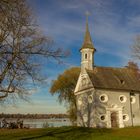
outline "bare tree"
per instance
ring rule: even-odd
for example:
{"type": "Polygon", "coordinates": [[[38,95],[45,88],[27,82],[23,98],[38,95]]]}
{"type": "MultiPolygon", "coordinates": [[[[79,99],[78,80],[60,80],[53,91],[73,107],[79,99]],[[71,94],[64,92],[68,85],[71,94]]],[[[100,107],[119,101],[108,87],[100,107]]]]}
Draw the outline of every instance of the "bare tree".
{"type": "Polygon", "coordinates": [[[27,80],[31,78],[33,82],[42,80],[41,75],[41,73],[39,69],[40,67],[39,61],[39,57],[44,57],[48,58],[52,57],[56,59],[60,58],[65,56],[61,49],[56,49],[52,47],[52,45],[53,41],[49,38],[43,35],[36,24],[36,23],[32,15],[33,15],[25,0],[0,0],[0,100],[1,100],[5,98],[9,96],[7,95],[15,95],[15,93],[22,98],[25,96],[22,96],[28,94],[28,89],[26,84],[27,80]]]}

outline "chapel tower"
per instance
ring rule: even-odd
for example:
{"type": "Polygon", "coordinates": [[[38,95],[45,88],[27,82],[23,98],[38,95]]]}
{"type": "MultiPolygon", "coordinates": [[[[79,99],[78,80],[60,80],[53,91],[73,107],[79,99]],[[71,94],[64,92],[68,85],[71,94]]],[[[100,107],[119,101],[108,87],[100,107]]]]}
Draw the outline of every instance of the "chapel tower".
{"type": "Polygon", "coordinates": [[[86,29],[85,33],[84,40],[83,44],[80,50],[81,54],[81,72],[83,72],[86,70],[84,69],[93,70],[94,63],[94,59],[93,56],[94,58],[94,53],[96,50],[94,47],[90,34],[88,24],[88,16],[87,14],[86,25],[86,29]]]}

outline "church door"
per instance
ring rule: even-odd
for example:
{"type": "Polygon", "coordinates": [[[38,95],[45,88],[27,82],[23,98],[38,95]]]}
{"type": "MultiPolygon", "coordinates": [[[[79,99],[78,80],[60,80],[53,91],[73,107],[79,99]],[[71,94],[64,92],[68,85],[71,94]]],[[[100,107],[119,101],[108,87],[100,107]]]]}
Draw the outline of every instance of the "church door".
{"type": "Polygon", "coordinates": [[[111,126],[112,128],[117,127],[118,127],[117,120],[117,113],[116,112],[112,112],[111,115],[111,126]]]}

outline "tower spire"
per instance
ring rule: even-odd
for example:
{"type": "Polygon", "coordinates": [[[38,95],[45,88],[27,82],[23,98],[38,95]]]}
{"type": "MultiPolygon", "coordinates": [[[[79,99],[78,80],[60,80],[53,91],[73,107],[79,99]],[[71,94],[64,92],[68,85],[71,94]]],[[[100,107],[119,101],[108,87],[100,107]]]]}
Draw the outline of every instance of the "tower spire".
{"type": "Polygon", "coordinates": [[[94,55],[94,52],[97,50],[93,47],[95,46],[93,45],[89,30],[88,24],[88,20],[89,12],[86,12],[86,29],[85,33],[84,40],[83,44],[80,50],[81,54],[81,72],[84,73],[85,73],[85,69],[92,70],[93,70],[94,62],[94,57],[93,59],[94,55]]]}
{"type": "Polygon", "coordinates": [[[88,17],[90,14],[87,10],[86,15],[86,29],[84,39],[84,41],[81,49],[88,48],[95,49],[93,44],[92,41],[91,36],[89,31],[88,22],[88,17]]]}

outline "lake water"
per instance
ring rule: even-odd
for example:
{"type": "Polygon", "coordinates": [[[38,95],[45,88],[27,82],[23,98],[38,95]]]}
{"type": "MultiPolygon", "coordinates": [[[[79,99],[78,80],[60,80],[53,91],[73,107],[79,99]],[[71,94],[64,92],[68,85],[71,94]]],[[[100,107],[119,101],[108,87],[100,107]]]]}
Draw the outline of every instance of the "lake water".
{"type": "MultiPolygon", "coordinates": [[[[42,128],[46,126],[46,124],[48,124],[50,128],[51,127],[57,127],[66,126],[70,126],[71,124],[70,120],[68,118],[58,119],[60,118],[56,119],[52,118],[53,119],[21,119],[19,120],[23,120],[23,125],[24,127],[35,128],[42,128]]],[[[15,122],[18,120],[16,119],[10,118],[12,119],[6,119],[7,122],[15,122]]],[[[0,119],[0,123],[2,120],[3,119],[0,119]]]]}

